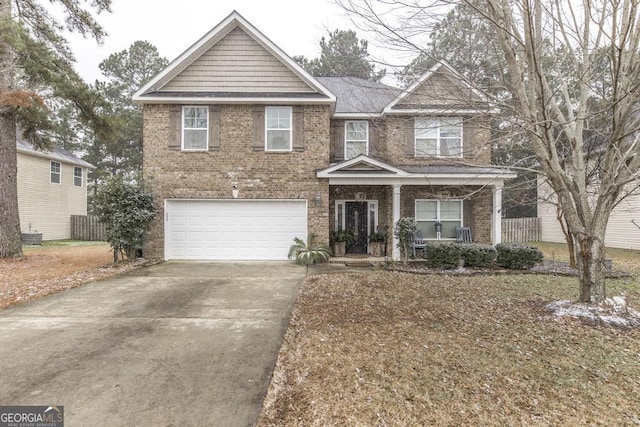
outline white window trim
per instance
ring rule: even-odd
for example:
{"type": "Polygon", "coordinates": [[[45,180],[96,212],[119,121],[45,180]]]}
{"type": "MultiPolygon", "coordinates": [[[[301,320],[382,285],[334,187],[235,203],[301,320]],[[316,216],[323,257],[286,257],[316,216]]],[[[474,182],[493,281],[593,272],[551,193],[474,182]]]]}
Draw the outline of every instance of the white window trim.
{"type": "Polygon", "coordinates": [[[209,137],[209,108],[205,106],[199,105],[186,105],[182,107],[181,124],[181,151],[208,151],[209,137]],[[185,148],[185,130],[201,130],[204,128],[185,128],[185,108],[195,108],[204,109],[206,112],[207,124],[205,128],[206,133],[205,142],[205,148],[185,148]]]}
{"type": "Polygon", "coordinates": [[[446,117],[414,117],[414,157],[425,158],[463,158],[464,146],[464,121],[462,117],[454,116],[448,116],[446,117]],[[441,143],[440,130],[442,126],[442,121],[447,119],[450,120],[460,120],[461,124],[460,135],[460,153],[457,155],[446,155],[448,156],[441,155],[441,149],[440,151],[441,143]],[[436,146],[436,155],[434,156],[423,154],[419,154],[417,148],[417,136],[416,129],[418,120],[423,120],[426,119],[437,121],[436,131],[437,129],[436,146]]]}
{"type": "Polygon", "coordinates": [[[61,185],[62,183],[62,162],[50,161],[50,168],[49,173],[50,179],[50,183],[56,185],[61,185]],[[52,167],[54,163],[59,165],[59,170],[58,174],[59,178],[59,182],[53,182],[51,178],[51,176],[54,172],[52,171],[52,167]]]}
{"type": "MultiPolygon", "coordinates": [[[[430,220],[419,219],[417,213],[417,206],[418,202],[437,202],[436,213],[436,222],[442,222],[441,214],[441,210],[440,205],[442,201],[455,201],[460,202],[460,226],[464,226],[464,220],[463,216],[464,210],[464,201],[461,199],[414,199],[414,218],[416,222],[421,221],[432,221],[430,220]]],[[[441,238],[441,236],[437,236],[436,238],[425,238],[425,240],[431,240],[433,241],[438,240],[442,240],[453,241],[457,239],[453,238],[441,238]]]]}
{"type": "Polygon", "coordinates": [[[264,133],[265,151],[270,152],[289,152],[293,151],[293,108],[285,106],[266,106],[265,108],[264,133]],[[289,113],[289,122],[290,126],[288,130],[289,132],[289,149],[270,149],[268,146],[268,130],[277,130],[282,131],[287,129],[278,128],[270,129],[268,127],[268,116],[267,112],[269,108],[284,108],[288,109],[289,113]]]}
{"type": "Polygon", "coordinates": [[[84,183],[84,169],[80,167],[74,165],[73,170],[73,186],[78,188],[82,188],[84,183]],[[76,178],[79,178],[77,177],[75,172],[79,169],[80,171],[80,177],[79,175],[80,181],[80,185],[76,185],[76,178]]]}
{"type": "MultiPolygon", "coordinates": [[[[344,159],[347,160],[349,159],[348,154],[348,147],[347,147],[349,140],[347,140],[347,127],[349,123],[366,123],[365,151],[365,155],[369,156],[369,122],[366,120],[349,120],[345,121],[344,128],[344,159]]],[[[351,140],[355,142],[356,140],[351,140]]]]}

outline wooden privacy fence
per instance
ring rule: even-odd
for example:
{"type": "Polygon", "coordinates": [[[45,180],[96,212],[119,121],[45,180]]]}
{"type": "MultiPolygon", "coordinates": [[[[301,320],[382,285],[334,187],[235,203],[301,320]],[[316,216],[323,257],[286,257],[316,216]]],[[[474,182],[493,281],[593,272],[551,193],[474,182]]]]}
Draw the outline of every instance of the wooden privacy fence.
{"type": "Polygon", "coordinates": [[[537,217],[532,217],[528,218],[518,218],[502,219],[502,242],[507,243],[519,243],[524,242],[539,241],[541,236],[541,219],[537,217]]]}
{"type": "Polygon", "coordinates": [[[71,239],[75,240],[90,241],[106,241],[106,232],[105,225],[99,222],[98,217],[94,215],[71,215],[71,239]]]}

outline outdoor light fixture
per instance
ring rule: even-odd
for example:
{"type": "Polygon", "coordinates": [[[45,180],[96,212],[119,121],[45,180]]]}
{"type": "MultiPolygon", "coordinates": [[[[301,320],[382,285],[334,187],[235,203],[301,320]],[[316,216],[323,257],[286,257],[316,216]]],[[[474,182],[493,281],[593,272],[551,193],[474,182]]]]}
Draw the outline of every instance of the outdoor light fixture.
{"type": "Polygon", "coordinates": [[[234,199],[238,197],[239,191],[237,183],[233,183],[232,188],[232,195],[234,199]]]}
{"type": "Polygon", "coordinates": [[[317,193],[315,197],[316,206],[318,206],[318,207],[322,205],[322,201],[321,194],[319,193],[317,193]]]}

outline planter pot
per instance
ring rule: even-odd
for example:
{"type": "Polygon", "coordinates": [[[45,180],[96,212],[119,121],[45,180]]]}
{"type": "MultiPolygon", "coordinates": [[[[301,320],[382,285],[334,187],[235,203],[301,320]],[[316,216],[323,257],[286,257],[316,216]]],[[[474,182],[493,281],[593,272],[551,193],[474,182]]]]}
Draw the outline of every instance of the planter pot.
{"type": "Polygon", "coordinates": [[[334,245],[334,256],[338,257],[340,256],[344,256],[346,251],[346,242],[335,242],[334,245]]]}
{"type": "Polygon", "coordinates": [[[383,255],[383,243],[379,242],[370,242],[370,255],[373,257],[382,257],[383,255]]]}
{"type": "Polygon", "coordinates": [[[22,233],[22,243],[26,245],[42,245],[42,238],[43,234],[42,233],[32,232],[25,232],[27,233],[22,233]]]}

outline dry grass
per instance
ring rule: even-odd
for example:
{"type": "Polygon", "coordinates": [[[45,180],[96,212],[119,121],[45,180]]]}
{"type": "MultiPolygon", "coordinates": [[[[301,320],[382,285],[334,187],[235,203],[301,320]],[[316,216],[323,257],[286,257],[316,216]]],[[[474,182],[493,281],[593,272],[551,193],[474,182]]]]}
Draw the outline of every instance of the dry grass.
{"type": "MultiPolygon", "coordinates": [[[[258,425],[316,426],[339,425],[365,426],[432,425],[627,425],[640,424],[640,330],[608,328],[585,324],[577,320],[553,317],[543,308],[547,302],[559,299],[575,299],[578,288],[576,278],[543,275],[483,276],[416,275],[389,272],[312,276],[303,286],[278,361],[258,425]]],[[[640,282],[635,279],[608,281],[611,294],[626,288],[631,302],[640,300],[640,282]]]]}
{"type": "MultiPolygon", "coordinates": [[[[614,269],[621,270],[636,275],[640,275],[640,252],[626,249],[611,248],[607,248],[606,253],[606,258],[614,260],[614,269]]],[[[569,261],[568,249],[566,244],[543,242],[532,242],[531,244],[538,247],[543,253],[546,260],[553,260],[565,262],[569,261]]]]}
{"type": "Polygon", "coordinates": [[[31,246],[23,248],[24,256],[17,260],[0,259],[0,309],[19,303],[31,300],[100,279],[120,274],[136,266],[128,264],[114,266],[112,253],[109,244],[102,242],[47,241],[44,246],[31,246]]]}

